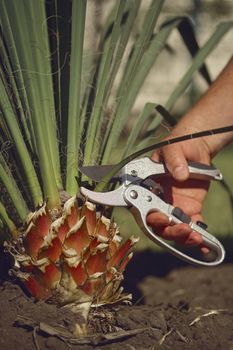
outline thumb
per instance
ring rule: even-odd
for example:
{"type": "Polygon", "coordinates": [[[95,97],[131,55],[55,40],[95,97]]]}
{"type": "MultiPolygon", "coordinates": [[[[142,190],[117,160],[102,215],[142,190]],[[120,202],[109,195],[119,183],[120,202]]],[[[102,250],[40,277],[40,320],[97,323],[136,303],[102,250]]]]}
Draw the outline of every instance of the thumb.
{"type": "Polygon", "coordinates": [[[181,145],[168,145],[170,146],[165,146],[163,149],[163,157],[165,161],[166,165],[166,166],[173,177],[175,179],[178,181],[184,181],[188,179],[189,177],[189,173],[188,164],[185,157],[183,150],[180,146],[181,145]]]}

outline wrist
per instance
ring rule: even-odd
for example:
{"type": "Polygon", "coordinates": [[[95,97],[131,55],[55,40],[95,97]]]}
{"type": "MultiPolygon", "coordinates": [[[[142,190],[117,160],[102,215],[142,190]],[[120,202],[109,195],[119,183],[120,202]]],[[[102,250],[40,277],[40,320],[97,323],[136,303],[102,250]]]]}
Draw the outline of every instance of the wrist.
{"type": "Polygon", "coordinates": [[[210,150],[211,158],[213,157],[227,145],[233,140],[233,132],[227,132],[225,133],[220,134],[216,135],[213,135],[207,136],[203,138],[209,149],[210,150]]]}
{"type": "MultiPolygon", "coordinates": [[[[221,122],[221,118],[216,119],[212,118],[205,118],[199,113],[195,109],[188,112],[180,121],[172,131],[172,137],[179,136],[196,133],[199,132],[206,131],[225,126],[231,125],[233,118],[228,118],[229,120],[224,121],[223,119],[221,122]]],[[[233,140],[233,132],[226,132],[220,134],[214,135],[210,135],[200,138],[203,142],[208,151],[211,159],[223,148],[233,140]]]]}

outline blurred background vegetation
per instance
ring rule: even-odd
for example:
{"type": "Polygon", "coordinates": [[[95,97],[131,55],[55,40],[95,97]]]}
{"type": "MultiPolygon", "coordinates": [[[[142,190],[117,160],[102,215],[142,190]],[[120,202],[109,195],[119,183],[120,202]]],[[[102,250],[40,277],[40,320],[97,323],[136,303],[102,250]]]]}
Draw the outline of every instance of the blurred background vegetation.
{"type": "MultiPolygon", "coordinates": [[[[147,101],[154,101],[160,104],[164,103],[190,63],[191,58],[180,37],[177,31],[174,30],[168,42],[167,50],[163,50],[142,87],[134,106],[130,120],[122,136],[122,143],[126,139],[129,132],[134,126],[134,116],[138,115],[147,101]]],[[[224,177],[224,184],[215,182],[212,182],[205,205],[203,214],[209,231],[224,240],[233,242],[233,145],[230,145],[219,153],[213,161],[214,165],[220,168],[224,177]]],[[[190,16],[195,26],[196,36],[200,45],[204,44],[206,39],[211,35],[217,24],[226,20],[232,20],[233,16],[233,1],[229,0],[189,0],[183,1],[181,0],[171,1],[166,0],[159,20],[162,22],[168,17],[172,15],[181,15],[185,14],[190,16]]],[[[95,34],[101,31],[102,26],[115,0],[88,1],[88,15],[95,19],[90,24],[87,31],[88,40],[87,42],[89,47],[96,46],[95,34]]],[[[207,59],[206,62],[212,81],[216,78],[226,64],[233,53],[232,42],[232,31],[228,32],[207,59]]],[[[126,236],[133,234],[140,236],[140,242],[136,248],[140,250],[148,248],[156,249],[156,246],[146,238],[135,223],[133,218],[127,210],[119,208],[114,211],[114,217],[118,223],[122,234],[126,236]]],[[[204,92],[208,87],[206,83],[199,74],[195,74],[192,84],[178,101],[173,109],[172,114],[179,117],[183,115],[187,109],[191,107],[195,102],[204,92]]],[[[146,10],[149,0],[144,0],[143,5],[146,10]]],[[[165,125],[165,130],[159,130],[162,134],[167,132],[167,128],[165,125]]],[[[160,138],[160,135],[154,137],[154,143],[160,138]]],[[[137,27],[140,28],[140,20],[137,27]]]]}

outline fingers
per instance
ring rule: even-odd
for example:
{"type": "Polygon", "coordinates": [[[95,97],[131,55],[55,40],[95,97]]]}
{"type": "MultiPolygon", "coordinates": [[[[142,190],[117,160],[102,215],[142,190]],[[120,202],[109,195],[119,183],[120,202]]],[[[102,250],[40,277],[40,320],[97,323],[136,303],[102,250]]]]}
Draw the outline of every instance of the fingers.
{"type": "Polygon", "coordinates": [[[152,155],[151,158],[153,161],[158,162],[160,159],[160,155],[159,151],[155,151],[152,155]]]}
{"type": "Polygon", "coordinates": [[[180,145],[171,145],[163,148],[163,157],[165,161],[167,167],[169,171],[172,175],[177,181],[184,181],[188,179],[189,177],[189,171],[187,162],[183,151],[180,145]]]}
{"type": "Polygon", "coordinates": [[[202,246],[200,247],[203,254],[208,254],[210,251],[210,249],[204,246],[202,246]]]}
{"type": "MultiPolygon", "coordinates": [[[[159,151],[154,152],[152,159],[156,161],[161,161],[162,158],[173,178],[165,178],[157,179],[164,189],[164,198],[167,202],[172,204],[181,208],[185,208],[185,212],[192,217],[192,222],[203,221],[203,220],[200,214],[193,215],[196,213],[200,213],[203,201],[208,187],[208,183],[200,182],[189,180],[189,171],[188,164],[186,159],[197,161],[208,162],[208,156],[200,146],[187,144],[187,143],[182,142],[178,144],[172,144],[165,146],[159,151]]],[[[147,220],[148,224],[160,235],[165,239],[169,240],[173,240],[179,243],[191,246],[199,246],[202,252],[205,253],[209,252],[209,249],[203,245],[203,237],[197,232],[193,231],[189,225],[183,223],[177,224],[172,224],[167,216],[154,212],[148,215],[147,220]]]]}
{"type": "MultiPolygon", "coordinates": [[[[166,215],[154,212],[147,216],[147,221],[148,225],[152,227],[157,233],[165,239],[170,240],[174,240],[175,242],[189,246],[199,246],[203,254],[209,253],[210,249],[203,245],[203,241],[202,236],[198,233],[192,230],[190,226],[184,223],[172,225],[170,224],[169,219],[166,215]]],[[[203,221],[202,217],[198,214],[195,221],[197,220],[203,221]]]]}
{"type": "Polygon", "coordinates": [[[153,213],[148,214],[147,219],[147,224],[153,228],[159,227],[162,226],[166,226],[170,224],[168,216],[164,214],[156,212],[151,212],[153,213]]]}
{"type": "MultiPolygon", "coordinates": [[[[184,181],[188,179],[189,175],[189,171],[187,162],[183,151],[180,145],[171,145],[163,147],[162,154],[164,160],[169,171],[172,175],[175,180],[180,181],[184,181]]],[[[154,152],[153,156],[152,154],[152,159],[155,161],[159,161],[160,156],[159,152],[154,152]]]]}
{"type": "MultiPolygon", "coordinates": [[[[191,227],[187,224],[183,223],[177,224],[170,224],[169,219],[166,215],[159,213],[153,212],[147,216],[147,221],[148,225],[152,227],[158,235],[162,236],[165,240],[173,240],[178,243],[190,246],[199,246],[203,245],[203,241],[202,237],[198,232],[192,231],[191,227]]],[[[205,252],[206,247],[202,247],[205,252]]]]}

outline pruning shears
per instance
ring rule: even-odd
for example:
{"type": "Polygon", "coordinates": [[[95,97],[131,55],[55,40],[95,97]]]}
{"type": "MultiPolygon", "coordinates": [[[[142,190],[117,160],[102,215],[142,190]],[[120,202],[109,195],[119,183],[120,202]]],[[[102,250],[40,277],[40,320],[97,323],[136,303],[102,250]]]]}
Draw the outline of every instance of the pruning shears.
{"type": "MultiPolygon", "coordinates": [[[[81,193],[89,200],[100,205],[127,207],[131,210],[137,222],[147,237],[177,257],[192,264],[202,266],[214,266],[220,264],[223,260],[225,256],[225,250],[221,243],[211,234],[206,231],[207,226],[202,222],[198,222],[194,223],[189,216],[185,214],[181,208],[173,206],[163,200],[163,190],[159,184],[155,182],[156,177],[167,176],[171,176],[163,162],[156,162],[147,157],[138,159],[132,160],[120,170],[112,180],[119,183],[119,187],[114,190],[106,192],[96,192],[81,186],[81,193]],[[187,223],[191,228],[202,236],[203,244],[213,252],[214,257],[212,261],[205,261],[189,255],[166,242],[151,229],[147,224],[146,218],[149,213],[155,211],[168,215],[169,223],[187,223]]],[[[200,163],[188,162],[190,178],[208,180],[222,180],[222,175],[219,169],[200,163]]],[[[98,165],[96,166],[85,166],[80,168],[81,172],[96,182],[100,182],[107,173],[112,169],[113,165],[98,165]]]]}

